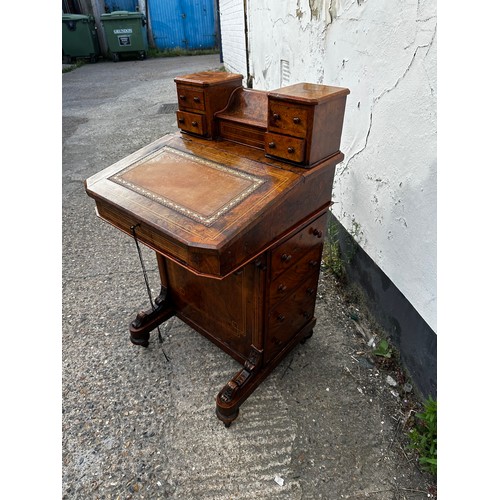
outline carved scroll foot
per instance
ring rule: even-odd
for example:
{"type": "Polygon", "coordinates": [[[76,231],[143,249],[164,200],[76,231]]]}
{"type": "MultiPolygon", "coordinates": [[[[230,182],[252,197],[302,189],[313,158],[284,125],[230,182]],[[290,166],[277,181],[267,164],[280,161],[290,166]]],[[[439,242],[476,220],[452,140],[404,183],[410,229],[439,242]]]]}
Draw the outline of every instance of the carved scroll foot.
{"type": "Polygon", "coordinates": [[[224,386],[217,396],[216,403],[216,415],[224,424],[227,429],[238,416],[240,406],[252,392],[258,384],[254,383],[259,371],[262,361],[262,351],[257,349],[252,345],[250,354],[242,369],[224,386]]]}
{"type": "Polygon", "coordinates": [[[171,317],[175,315],[175,311],[172,305],[168,302],[167,295],[167,288],[162,285],[160,293],[154,301],[153,308],[146,311],[139,312],[134,320],[129,324],[130,339],[133,344],[147,347],[149,343],[149,334],[152,330],[171,317]]]}

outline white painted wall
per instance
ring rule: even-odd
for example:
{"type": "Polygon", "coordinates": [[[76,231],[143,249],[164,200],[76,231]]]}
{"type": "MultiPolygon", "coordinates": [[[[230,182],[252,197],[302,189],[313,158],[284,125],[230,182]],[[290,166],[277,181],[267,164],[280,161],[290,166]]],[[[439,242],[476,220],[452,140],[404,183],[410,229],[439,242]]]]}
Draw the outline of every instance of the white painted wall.
{"type": "MultiPolygon", "coordinates": [[[[436,89],[436,0],[284,0],[277,2],[262,0],[247,0],[250,68],[254,88],[267,90],[302,81],[348,87],[352,93],[348,96],[341,149],[345,155],[345,161],[338,166],[333,192],[334,205],[332,211],[429,324],[436,331],[436,89]]],[[[243,6],[243,0],[228,0],[221,3],[221,15],[228,6],[243,6]]],[[[224,58],[228,59],[232,50],[222,37],[224,58]]]]}
{"type": "Polygon", "coordinates": [[[223,53],[223,62],[226,70],[233,73],[238,73],[244,75],[243,84],[247,87],[247,68],[245,28],[244,9],[244,4],[243,0],[219,0],[220,16],[221,41],[223,53]]]}

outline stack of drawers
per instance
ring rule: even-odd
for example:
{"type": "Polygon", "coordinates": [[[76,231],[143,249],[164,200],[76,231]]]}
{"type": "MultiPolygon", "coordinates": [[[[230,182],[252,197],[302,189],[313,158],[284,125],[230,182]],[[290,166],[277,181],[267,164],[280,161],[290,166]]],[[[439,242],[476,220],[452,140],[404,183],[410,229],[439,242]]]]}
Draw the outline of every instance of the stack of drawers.
{"type": "Polygon", "coordinates": [[[222,72],[211,72],[207,71],[175,78],[174,80],[176,84],[179,110],[177,112],[177,122],[180,129],[185,132],[208,138],[214,138],[216,134],[216,125],[214,119],[214,114],[226,106],[233,91],[242,86],[242,75],[222,72]]]}
{"type": "Polygon", "coordinates": [[[299,83],[268,93],[268,104],[267,131],[265,135],[265,151],[267,155],[307,167],[311,166],[339,151],[346,99],[349,92],[348,89],[308,83],[299,83]]]}
{"type": "Polygon", "coordinates": [[[271,251],[271,260],[268,315],[268,334],[265,341],[265,361],[270,360],[313,318],[322,251],[326,226],[327,215],[324,214],[271,251]]]}

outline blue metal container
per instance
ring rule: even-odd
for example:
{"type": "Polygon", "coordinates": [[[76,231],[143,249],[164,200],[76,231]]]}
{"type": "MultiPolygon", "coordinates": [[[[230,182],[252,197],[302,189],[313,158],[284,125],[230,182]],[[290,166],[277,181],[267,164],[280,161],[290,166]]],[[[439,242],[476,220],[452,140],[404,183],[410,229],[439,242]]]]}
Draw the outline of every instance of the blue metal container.
{"type": "Polygon", "coordinates": [[[214,5],[214,0],[149,0],[148,4],[149,14],[149,21],[156,48],[162,50],[180,48],[191,50],[198,49],[212,49],[217,47],[217,27],[214,5]]]}

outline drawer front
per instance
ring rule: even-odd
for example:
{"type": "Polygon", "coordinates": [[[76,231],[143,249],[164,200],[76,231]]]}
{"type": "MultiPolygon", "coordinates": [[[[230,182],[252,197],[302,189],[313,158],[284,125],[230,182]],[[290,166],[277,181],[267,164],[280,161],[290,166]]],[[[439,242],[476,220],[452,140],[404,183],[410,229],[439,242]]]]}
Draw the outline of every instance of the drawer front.
{"type": "Polygon", "coordinates": [[[177,88],[178,103],[180,109],[189,109],[203,111],[205,110],[205,105],[204,92],[194,88],[178,85],[177,88]]]}
{"type": "Polygon", "coordinates": [[[265,152],[268,154],[295,162],[300,163],[304,161],[305,153],[305,140],[288,136],[266,132],[265,137],[265,152]]]}
{"type": "Polygon", "coordinates": [[[205,116],[200,114],[190,113],[183,111],[177,111],[177,119],[178,127],[183,130],[200,135],[206,135],[207,132],[205,116]]]}
{"type": "Polygon", "coordinates": [[[269,317],[268,332],[266,339],[266,355],[267,361],[271,359],[282,350],[291,339],[313,318],[314,313],[318,279],[316,275],[302,284],[291,294],[283,301],[270,311],[269,317]]]}
{"type": "Polygon", "coordinates": [[[305,279],[310,276],[316,276],[319,270],[322,256],[322,246],[316,246],[288,269],[278,277],[280,278],[273,281],[270,286],[269,291],[270,309],[283,299],[298,286],[305,279]]]}
{"type": "Polygon", "coordinates": [[[308,119],[310,109],[298,107],[295,105],[288,105],[283,103],[275,102],[271,99],[269,99],[268,108],[268,129],[273,132],[277,132],[302,138],[305,138],[307,133],[308,119]]]}
{"type": "MultiPolygon", "coordinates": [[[[303,256],[316,249],[322,249],[326,228],[327,214],[324,214],[296,234],[274,249],[271,255],[271,279],[274,280],[285,271],[296,265],[303,256]]],[[[320,260],[316,264],[319,268],[320,260]]],[[[312,262],[309,266],[314,267],[312,262]]]]}

